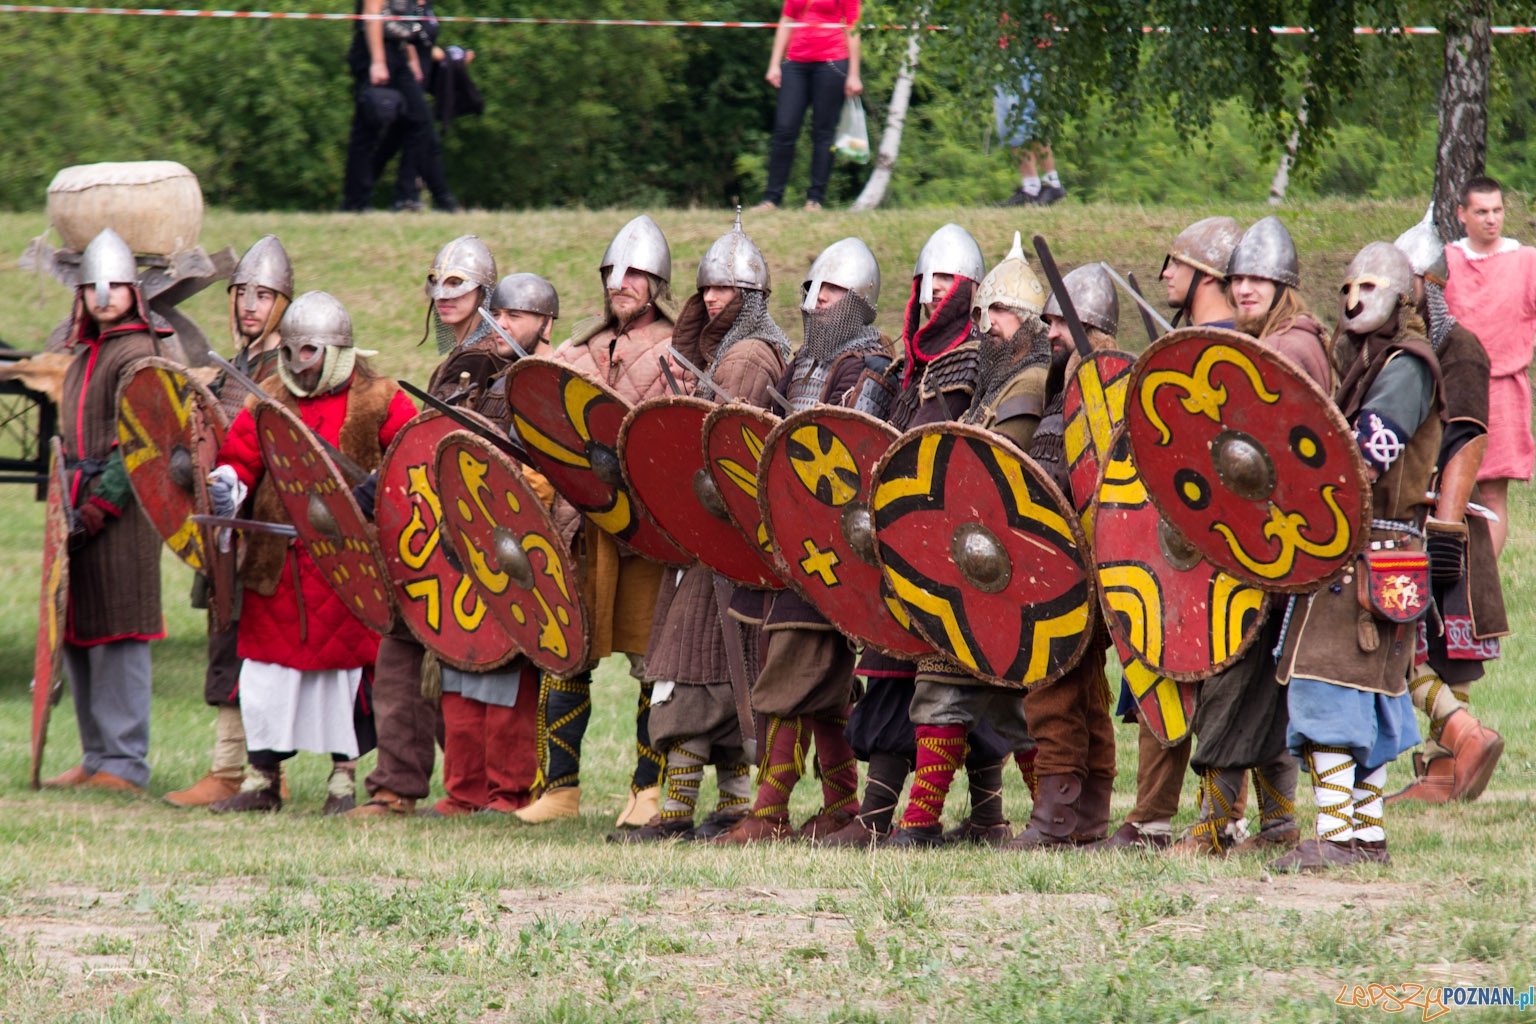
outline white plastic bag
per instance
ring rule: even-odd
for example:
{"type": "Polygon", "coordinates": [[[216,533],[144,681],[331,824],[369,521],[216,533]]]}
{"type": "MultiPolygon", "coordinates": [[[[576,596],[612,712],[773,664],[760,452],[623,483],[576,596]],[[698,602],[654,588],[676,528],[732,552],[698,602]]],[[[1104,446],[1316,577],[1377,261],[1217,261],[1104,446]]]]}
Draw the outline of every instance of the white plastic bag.
{"type": "Polygon", "coordinates": [[[840,114],[832,147],[834,154],[860,164],[866,164],[871,156],[864,109],[858,95],[847,98],[840,114]]]}

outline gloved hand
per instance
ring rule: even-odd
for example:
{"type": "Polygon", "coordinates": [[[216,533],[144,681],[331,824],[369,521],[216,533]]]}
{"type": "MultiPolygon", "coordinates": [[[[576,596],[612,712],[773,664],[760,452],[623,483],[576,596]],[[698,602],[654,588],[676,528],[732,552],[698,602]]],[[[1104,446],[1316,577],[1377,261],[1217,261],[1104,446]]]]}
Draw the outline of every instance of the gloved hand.
{"type": "Polygon", "coordinates": [[[1426,524],[1426,546],[1430,559],[1430,574],[1433,581],[1443,586],[1453,585],[1464,572],[1467,546],[1467,529],[1464,523],[1453,523],[1430,519],[1426,524]]]}
{"type": "Polygon", "coordinates": [[[106,510],[99,505],[88,501],[85,505],[76,510],[77,517],[87,536],[95,536],[102,530],[111,516],[106,510]]]}
{"type": "Polygon", "coordinates": [[[248,490],[244,483],[240,481],[234,469],[228,465],[220,464],[207,477],[209,497],[214,515],[225,518],[234,516],[245,498],[248,490]]]}
{"type": "Polygon", "coordinates": [[[378,474],[376,470],[364,480],[353,488],[353,495],[364,517],[371,521],[375,518],[376,499],[378,483],[378,474]]]}

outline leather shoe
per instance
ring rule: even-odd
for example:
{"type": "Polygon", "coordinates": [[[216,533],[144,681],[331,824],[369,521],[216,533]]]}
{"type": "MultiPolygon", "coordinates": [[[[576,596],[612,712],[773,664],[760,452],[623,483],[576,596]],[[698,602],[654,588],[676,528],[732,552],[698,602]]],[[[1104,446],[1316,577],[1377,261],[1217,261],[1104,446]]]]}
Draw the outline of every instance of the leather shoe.
{"type": "Polygon", "coordinates": [[[944,845],[942,826],[938,824],[922,825],[901,826],[879,845],[881,849],[933,849],[944,845]]]}
{"type": "Polygon", "coordinates": [[[815,841],[823,836],[830,835],[847,825],[853,818],[853,813],[842,810],[828,810],[824,809],[801,825],[798,831],[801,838],[811,841],[815,841]]]}
{"type": "Polygon", "coordinates": [[[820,847],[871,847],[882,841],[887,835],[868,828],[861,819],[856,816],[839,830],[814,840],[814,844],[820,847]]]}
{"type": "Polygon", "coordinates": [[[797,839],[798,835],[786,819],[753,816],[749,815],[734,827],[710,841],[714,845],[728,846],[733,845],[741,846],[755,843],[782,842],[797,839]]]}
{"type": "Polygon", "coordinates": [[[1164,850],[1173,843],[1172,835],[1148,834],[1139,829],[1131,822],[1125,822],[1112,834],[1106,839],[1091,844],[1085,848],[1096,851],[1133,850],[1137,849],[1152,850],[1164,850]]]}
{"type": "Polygon", "coordinates": [[[379,788],[367,802],[346,812],[341,816],[354,820],[395,816],[408,817],[414,815],[416,800],[412,798],[402,797],[386,789],[379,788]]]}
{"type": "Polygon", "coordinates": [[[166,794],[163,798],[166,803],[182,808],[203,807],[236,794],[241,787],[241,779],[218,776],[210,772],[186,789],[166,794]]]}
{"type": "Polygon", "coordinates": [[[81,785],[91,776],[81,765],[77,765],[56,776],[43,780],[40,784],[42,788],[73,788],[81,785]]]}
{"type": "Polygon", "coordinates": [[[1300,840],[1300,829],[1293,828],[1272,834],[1261,832],[1244,839],[1233,848],[1232,853],[1239,855],[1258,853],[1278,853],[1287,851],[1295,847],[1300,840]]]}
{"type": "Polygon", "coordinates": [[[84,788],[113,792],[118,792],[141,796],[147,792],[144,788],[112,774],[102,771],[98,771],[86,779],[80,786],[84,788]]]}
{"type": "Polygon", "coordinates": [[[1309,839],[1302,842],[1293,850],[1271,863],[1270,870],[1277,873],[1320,873],[1355,863],[1358,858],[1355,841],[1341,842],[1317,839],[1309,839]]]}

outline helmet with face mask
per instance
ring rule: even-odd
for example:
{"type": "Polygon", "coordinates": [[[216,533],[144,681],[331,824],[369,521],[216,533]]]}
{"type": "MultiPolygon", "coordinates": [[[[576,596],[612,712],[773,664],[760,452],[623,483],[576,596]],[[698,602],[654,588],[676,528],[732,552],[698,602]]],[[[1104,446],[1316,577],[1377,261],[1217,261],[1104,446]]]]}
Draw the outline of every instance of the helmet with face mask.
{"type": "Polygon", "coordinates": [[[1043,311],[1047,295],[1039,279],[1030,267],[1023,251],[1020,232],[1015,232],[1012,247],[1006,256],[982,279],[973,299],[972,312],[981,331],[986,334],[991,328],[990,307],[1001,306],[1019,314],[1030,313],[1040,316],[1043,311]]]}
{"type": "Polygon", "coordinates": [[[354,346],[350,316],[342,303],[324,291],[310,291],[296,298],[288,308],[280,324],[282,343],[277,372],[289,390],[301,397],[324,394],[337,388],[352,376],[357,352],[354,346]],[[318,375],[313,384],[306,387],[304,377],[317,371],[318,375]]]}
{"type": "Polygon", "coordinates": [[[770,289],[770,277],[768,265],[761,251],[742,230],[739,210],[733,228],[713,243],[700,261],[697,274],[696,285],[699,290],[709,287],[725,287],[752,290],[768,293],[770,289]]]}
{"type": "Polygon", "coordinates": [[[267,234],[252,245],[240,259],[231,276],[228,289],[231,294],[231,318],[238,338],[241,314],[256,311],[258,304],[258,289],[266,288],[279,297],[274,303],[267,323],[263,325],[262,336],[266,335],[280,321],[288,303],[293,298],[294,280],[293,268],[285,249],[276,235],[267,234]]]}
{"type": "Polygon", "coordinates": [[[1436,229],[1433,220],[1432,206],[1423,221],[1404,232],[1393,243],[1406,256],[1415,275],[1434,278],[1443,283],[1448,274],[1445,256],[1445,246],[1436,229]]]}
{"type": "Polygon", "coordinates": [[[1391,243],[1380,241],[1369,243],[1355,256],[1346,269],[1341,290],[1341,311],[1344,329],[1358,336],[1368,335],[1384,326],[1397,311],[1401,301],[1413,295],[1413,269],[1405,255],[1391,243]]]}
{"type": "Polygon", "coordinates": [[[111,287],[115,284],[137,286],[138,268],[132,251],[124,240],[112,229],[106,227],[87,246],[82,255],[76,283],[81,287],[94,286],[94,305],[105,308],[110,302],[111,287]]]}
{"type": "Polygon", "coordinates": [[[913,277],[920,280],[918,300],[922,303],[931,303],[933,299],[932,279],[935,274],[946,274],[979,282],[986,275],[984,261],[979,245],[965,229],[953,222],[941,227],[931,235],[920,252],[913,270],[913,277]]]}
{"type": "Polygon", "coordinates": [[[1226,277],[1243,276],[1260,278],[1295,288],[1299,287],[1299,265],[1296,249],[1291,236],[1280,220],[1273,216],[1268,216],[1254,223],[1243,235],[1232,251],[1226,269],[1226,277]]]}
{"type": "Polygon", "coordinates": [[[465,294],[476,287],[484,289],[487,294],[497,281],[496,261],[488,248],[477,236],[464,235],[443,246],[433,260],[425,284],[426,295],[432,300],[451,299],[465,294]],[[449,284],[450,279],[458,279],[457,283],[449,284]]]}
{"type": "Polygon", "coordinates": [[[875,256],[861,239],[849,237],[835,242],[824,249],[811,265],[802,284],[802,311],[815,311],[822,283],[831,284],[857,294],[872,308],[877,306],[880,289],[880,268],[875,256]]]}
{"type": "MultiPolygon", "coordinates": [[[[1117,333],[1120,316],[1118,295],[1113,281],[1106,270],[1096,262],[1077,267],[1064,276],[1063,283],[1080,320],[1084,325],[1104,332],[1112,336],[1117,333]]],[[[1053,292],[1045,304],[1044,313],[1046,317],[1064,315],[1057,297],[1053,292]]]]}
{"type": "Polygon", "coordinates": [[[631,270],[640,271],[670,283],[671,271],[670,248],[660,228],[649,216],[643,214],[636,217],[622,227],[607,247],[599,268],[607,290],[616,291],[622,287],[626,273],[631,270]]]}

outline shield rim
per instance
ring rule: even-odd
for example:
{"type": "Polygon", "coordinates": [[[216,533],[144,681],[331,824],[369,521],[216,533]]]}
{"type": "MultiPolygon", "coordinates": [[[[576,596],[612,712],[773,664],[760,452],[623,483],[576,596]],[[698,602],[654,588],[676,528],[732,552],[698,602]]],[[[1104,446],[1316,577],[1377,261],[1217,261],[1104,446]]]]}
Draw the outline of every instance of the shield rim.
{"type": "MultiPolygon", "coordinates": [[[[1244,657],[1259,637],[1265,620],[1273,610],[1275,595],[1261,587],[1254,587],[1261,592],[1261,602],[1254,628],[1245,634],[1227,659],[1202,672],[1173,672],[1154,664],[1138,650],[1133,649],[1135,659],[1155,674],[1183,684],[1196,683],[1230,668],[1244,657]]],[[[1106,631],[1118,653],[1113,626],[1114,616],[1105,604],[1107,600],[1104,589],[1099,583],[1098,532],[1096,529],[1091,547],[1094,581],[1101,605],[1100,611],[1106,631]]],[[[1100,512],[1100,495],[1108,466],[1107,460],[1100,465],[1098,479],[1090,505],[1093,521],[1097,526],[1100,512]]],[[[1121,436],[1128,432],[1127,424],[1123,422],[1115,428],[1111,448],[1112,452],[1121,436]]],[[[1206,558],[1202,555],[1202,561],[1218,572],[1227,572],[1206,558]]],[[[1252,581],[1226,573],[1242,584],[1253,587],[1252,581]]],[[[1161,518],[1162,514],[1154,503],[1152,507],[1161,518]]]]}
{"type": "Polygon", "coordinates": [[[52,540],[52,563],[58,567],[59,586],[50,595],[48,588],[50,572],[42,571],[40,581],[38,634],[33,657],[33,691],[31,695],[31,722],[29,779],[30,789],[41,789],[41,771],[53,704],[62,696],[63,677],[62,654],[67,618],[69,582],[69,556],[68,495],[64,494],[59,468],[65,461],[62,438],[50,437],[49,496],[58,493],[59,502],[47,502],[44,521],[44,563],[48,562],[48,541],[52,540]],[[49,649],[46,683],[39,685],[39,670],[43,668],[42,648],[49,624],[44,617],[50,597],[56,611],[62,600],[64,607],[60,617],[58,634],[49,649]]]}
{"type": "MultiPolygon", "coordinates": [[[[621,424],[617,454],[631,497],[638,497],[638,489],[631,478],[628,458],[630,426],[642,415],[657,408],[687,407],[705,411],[705,422],[718,404],[692,395],[663,395],[644,400],[631,408],[621,424]]],[[[690,551],[653,512],[649,504],[637,500],[636,505],[664,537],[681,550],[693,555],[695,561],[737,584],[755,589],[779,589],[761,579],[743,580],[735,573],[726,571],[718,566],[706,554],[690,551]]],[[[724,521],[738,536],[743,545],[763,566],[763,576],[777,582],[777,570],[768,557],[740,531],[733,520],[728,518],[724,521]]],[[[701,422],[701,432],[699,436],[699,468],[709,468],[701,422]]],[[[689,501],[693,493],[690,482],[681,478],[676,483],[679,490],[684,493],[683,501],[689,501]]],[[[695,499],[692,506],[709,515],[695,499]]]]}
{"type": "MultiPolygon", "coordinates": [[[[623,407],[626,419],[635,406],[610,387],[573,366],[550,358],[532,355],[515,360],[505,372],[505,390],[508,406],[508,433],[522,441],[515,428],[515,418],[518,414],[512,391],[513,384],[519,375],[542,368],[549,368],[578,377],[623,407]]],[[[661,535],[663,540],[677,550],[681,558],[662,559],[657,553],[643,551],[628,541],[604,530],[621,549],[648,560],[677,568],[686,568],[694,563],[693,557],[678,547],[664,531],[661,535]]],[[[642,522],[655,526],[635,496],[630,492],[626,482],[624,492],[642,522]]],[[[542,457],[533,446],[523,444],[538,469],[554,488],[554,479],[544,472],[542,457]]],[[[587,512],[578,508],[583,519],[602,529],[601,525],[587,512]]],[[[618,456],[617,445],[622,436],[622,421],[619,435],[615,439],[614,452],[618,456]]],[[[559,488],[555,487],[556,493],[566,500],[559,488]]]]}
{"type": "MultiPolygon", "coordinates": [[[[995,447],[1016,458],[1037,481],[1046,485],[1048,494],[1057,502],[1079,551],[1091,554],[1079,516],[1070,502],[1041,467],[1006,436],[984,428],[955,421],[925,424],[899,435],[881,456],[872,474],[871,494],[878,487],[890,460],[900,448],[934,434],[972,438],[995,447]]],[[[919,634],[944,659],[982,682],[987,682],[1023,693],[1034,687],[1050,684],[1062,678],[1082,661],[1094,637],[1099,613],[1096,578],[1084,564],[1083,571],[1087,588],[1087,623],[1071,656],[1059,670],[1040,679],[1025,683],[988,673],[981,673],[961,663],[929,637],[916,616],[911,619],[919,634]]],[[[884,562],[877,528],[875,545],[876,559],[882,576],[888,579],[890,571],[884,562]]]]}
{"type": "MultiPolygon", "coordinates": [[[[776,451],[779,440],[793,429],[820,416],[829,414],[836,418],[867,421],[885,432],[892,444],[900,435],[890,424],[867,414],[845,407],[819,404],[784,417],[764,440],[764,456],[760,458],[757,478],[759,507],[773,551],[775,565],[792,590],[824,616],[839,631],[869,648],[892,657],[911,661],[940,654],[930,643],[927,650],[914,653],[873,641],[853,630],[848,629],[839,621],[841,617],[828,614],[801,584],[789,568],[768,512],[768,491],[765,478],[771,463],[771,453],[776,451]]],[[[925,639],[908,631],[892,617],[891,621],[901,630],[920,643],[926,643],[925,639]]],[[[872,465],[867,475],[871,486],[874,478],[872,465]]],[[[884,577],[884,569],[874,566],[880,578],[884,577]]]]}
{"type": "MultiPolygon", "coordinates": [[[[561,538],[560,550],[566,560],[565,568],[571,583],[572,600],[580,613],[580,658],[575,660],[578,667],[560,666],[556,669],[542,663],[540,653],[521,650],[514,639],[514,646],[520,654],[541,670],[561,678],[572,676],[591,666],[591,641],[592,619],[586,602],[585,579],[579,560],[561,538]]],[[[561,537],[548,508],[522,480],[519,466],[501,451],[471,431],[461,429],[450,432],[439,441],[434,453],[434,469],[441,464],[444,449],[453,443],[471,443],[485,456],[508,470],[525,489],[526,496],[537,509],[552,538],[561,537]]],[[[493,615],[500,615],[495,610],[498,606],[493,599],[495,595],[480,593],[493,615]]],[[[451,533],[444,536],[442,542],[454,547],[451,533]]],[[[469,575],[472,586],[480,587],[473,575],[469,575]]]]}
{"type": "MultiPolygon", "coordinates": [[[[1119,348],[1096,350],[1080,360],[1076,370],[1063,386],[1063,401],[1067,391],[1077,380],[1083,366],[1091,361],[1097,364],[1106,361],[1110,358],[1125,359],[1127,375],[1133,372],[1138,359],[1136,355],[1119,348]]],[[[1068,502],[1076,509],[1080,517],[1090,515],[1091,499],[1079,507],[1073,502],[1068,502]]],[[[1103,460],[1096,453],[1094,457],[1097,464],[1097,471],[1094,475],[1096,481],[1103,469],[1103,460]]],[[[1111,424],[1111,438],[1124,420],[1123,414],[1121,422],[1111,424]]],[[[1064,409],[1063,430],[1070,428],[1071,419],[1065,416],[1064,409]]],[[[1070,479],[1071,467],[1070,461],[1066,467],[1070,479]]],[[[1097,494],[1097,481],[1092,493],[1097,494]]],[[[1085,407],[1079,405],[1079,413],[1085,407]]],[[[1129,389],[1129,379],[1126,385],[1129,389]]],[[[1090,447],[1092,445],[1090,432],[1090,447]]]]}
{"type": "MultiPolygon", "coordinates": [[[[365,545],[381,580],[385,581],[384,600],[389,619],[381,626],[365,617],[364,611],[334,589],[328,574],[321,573],[327,584],[359,622],[382,635],[387,635],[393,628],[398,615],[394,605],[392,581],[380,547],[367,519],[363,515],[352,493],[352,489],[315,437],[313,431],[297,416],[275,401],[265,401],[258,404],[255,412],[257,440],[261,450],[267,474],[273,471],[262,444],[261,416],[270,413],[278,415],[290,426],[297,426],[337,486],[337,493],[364,528],[363,535],[357,539],[365,545]]],[[[307,520],[303,529],[290,513],[290,519],[299,533],[298,539],[307,545],[305,534],[308,525],[307,520]]],[[[310,559],[319,564],[312,553],[310,559]]]]}
{"type": "MultiPolygon", "coordinates": [[[[521,652],[517,644],[497,621],[511,647],[500,659],[478,664],[459,657],[439,642],[437,637],[429,637],[426,630],[418,630],[411,618],[402,612],[405,606],[400,594],[395,592],[392,597],[398,619],[421,645],[432,652],[441,662],[461,671],[476,672],[490,672],[510,662],[521,652]]],[[[380,484],[402,440],[412,428],[435,419],[443,418],[443,414],[436,409],[425,408],[403,425],[386,449],[378,469],[380,484]]],[[[391,570],[387,575],[393,591],[399,591],[402,585],[395,577],[393,569],[396,563],[388,553],[388,549],[381,538],[376,516],[374,521],[375,537],[386,565],[391,570]]],[[[436,448],[434,444],[429,468],[432,488],[439,494],[436,475],[436,448]]],[[[481,421],[493,429],[491,421],[471,410],[459,409],[461,413],[481,421]]],[[[439,523],[439,544],[444,542],[439,523]]]]}
{"type": "MultiPolygon", "coordinates": [[[[114,397],[115,418],[120,422],[123,399],[127,389],[142,371],[151,369],[171,372],[185,380],[205,417],[205,429],[211,424],[216,442],[214,446],[215,455],[221,447],[229,425],[224,420],[218,401],[207,387],[193,377],[183,365],[161,356],[144,356],[129,364],[114,397]]],[[[197,529],[206,564],[201,570],[190,565],[179,553],[171,549],[184,564],[207,577],[211,584],[214,579],[212,562],[217,558],[216,528],[200,525],[197,529]]],[[[206,474],[214,467],[210,465],[197,467],[203,472],[194,472],[193,504],[196,512],[207,513],[212,511],[207,492],[206,474]]],[[[165,546],[169,548],[169,539],[160,528],[154,517],[145,512],[145,516],[155,528],[165,546]]],[[[129,484],[140,507],[147,508],[134,482],[134,474],[127,473],[129,484]]]]}
{"type": "MultiPolygon", "coordinates": [[[[1369,539],[1372,493],[1363,458],[1352,438],[1352,429],[1331,398],[1293,362],[1251,336],[1232,329],[1196,326],[1179,329],[1165,334],[1144,351],[1133,369],[1128,391],[1125,422],[1129,427],[1140,405],[1132,399],[1138,393],[1152,357],[1166,349],[1193,338],[1210,338],[1242,348],[1246,354],[1273,362],[1276,367],[1292,376],[1317,402],[1330,426],[1348,442],[1342,446],[1353,470],[1360,492],[1358,515],[1354,519],[1355,531],[1349,549],[1328,573],[1301,582],[1264,580],[1210,557],[1203,543],[1207,538],[1189,538],[1206,559],[1232,576],[1274,593],[1309,594],[1359,557],[1369,539]]],[[[1143,478],[1143,483],[1160,515],[1176,526],[1176,521],[1167,515],[1164,498],[1143,478]]],[[[1132,459],[1137,459],[1134,434],[1130,440],[1132,459]]]]}
{"type": "MultiPolygon", "coordinates": [[[[717,424],[725,419],[728,414],[744,413],[761,415],[770,424],[768,433],[764,434],[764,449],[769,435],[783,420],[767,409],[752,405],[738,399],[718,405],[706,418],[702,426],[701,441],[705,458],[704,464],[717,488],[721,488],[722,483],[709,457],[709,440],[717,424]]],[[[789,581],[780,569],[775,557],[764,557],[779,585],[762,589],[778,592],[789,588],[789,581]]],[[[724,503],[729,521],[755,548],[754,531],[748,529],[742,524],[729,503],[724,503]]]]}

